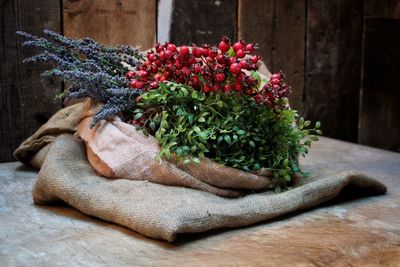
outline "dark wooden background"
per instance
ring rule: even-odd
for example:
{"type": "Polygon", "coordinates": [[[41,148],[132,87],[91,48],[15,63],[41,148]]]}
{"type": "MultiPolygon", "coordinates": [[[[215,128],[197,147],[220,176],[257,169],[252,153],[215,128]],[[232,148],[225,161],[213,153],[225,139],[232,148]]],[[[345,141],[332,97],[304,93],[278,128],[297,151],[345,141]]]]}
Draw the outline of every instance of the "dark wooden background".
{"type": "Polygon", "coordinates": [[[400,0],[328,0],[324,1],[310,0],[158,0],[63,0],[57,1],[35,0],[0,0],[0,76],[1,80],[0,91],[0,161],[13,161],[12,152],[20,142],[31,134],[63,105],[53,97],[63,89],[59,82],[41,78],[39,74],[45,69],[45,65],[24,65],[21,60],[35,52],[20,46],[21,41],[14,35],[17,29],[40,35],[43,29],[51,29],[72,37],[88,36],[108,44],[120,44],[139,45],[144,49],[151,47],[158,37],[168,35],[168,39],[178,44],[203,43],[217,43],[222,35],[258,42],[260,47],[258,51],[271,71],[283,70],[294,90],[290,104],[308,119],[321,121],[326,136],[392,150],[400,152],[400,121],[399,112],[400,92],[399,80],[400,62],[400,0]]]}

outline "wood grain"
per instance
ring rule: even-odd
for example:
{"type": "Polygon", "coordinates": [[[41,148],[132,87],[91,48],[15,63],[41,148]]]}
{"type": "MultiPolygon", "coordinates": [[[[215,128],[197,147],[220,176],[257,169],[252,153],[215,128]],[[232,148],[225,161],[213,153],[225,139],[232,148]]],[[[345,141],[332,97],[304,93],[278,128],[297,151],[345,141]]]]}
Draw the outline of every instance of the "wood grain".
{"type": "Polygon", "coordinates": [[[400,91],[398,77],[398,72],[400,68],[400,19],[368,18],[365,20],[364,41],[364,49],[363,60],[364,64],[363,73],[363,85],[361,99],[359,135],[358,135],[360,143],[400,152],[400,117],[398,116],[400,99],[400,91]]]}
{"type": "Polygon", "coordinates": [[[239,37],[250,42],[254,41],[259,44],[259,48],[256,52],[262,55],[263,59],[270,71],[275,72],[282,70],[286,75],[287,82],[292,86],[293,92],[290,98],[290,102],[292,107],[302,113],[303,107],[304,71],[305,28],[306,14],[306,0],[296,1],[283,0],[285,1],[271,0],[265,1],[261,0],[251,1],[243,0],[239,0],[238,19],[238,25],[239,37]]]}
{"type": "Polygon", "coordinates": [[[314,175],[329,175],[348,169],[358,169],[382,181],[389,188],[386,195],[358,199],[345,194],[337,200],[303,213],[282,217],[273,221],[239,229],[220,230],[204,234],[184,235],[172,244],[146,238],[128,229],[87,216],[63,204],[55,206],[38,206],[32,204],[31,191],[37,172],[17,163],[0,164],[0,266],[189,266],[398,266],[400,259],[400,216],[398,210],[400,206],[400,154],[348,143],[322,137],[320,142],[314,143],[306,160],[301,157],[301,163],[306,170],[312,171],[314,175]]]}
{"type": "Polygon", "coordinates": [[[90,37],[100,42],[110,45],[139,45],[144,50],[150,48],[155,43],[156,31],[156,0],[145,1],[137,0],[118,0],[114,1],[100,0],[82,0],[78,1],[72,0],[63,0],[64,32],[66,36],[75,38],[90,37]]]}
{"type": "Polygon", "coordinates": [[[344,1],[345,0],[324,1],[309,0],[307,6],[306,60],[306,68],[304,100],[304,114],[306,118],[314,121],[321,120],[323,127],[324,135],[344,140],[357,142],[357,129],[361,66],[363,14],[362,1],[358,0],[344,1]]]}
{"type": "Polygon", "coordinates": [[[400,17],[400,1],[398,0],[387,0],[383,1],[369,0],[364,0],[363,2],[364,16],[367,17],[391,18],[395,18],[399,19],[400,17]]]}
{"type": "Polygon", "coordinates": [[[223,35],[235,40],[237,37],[237,26],[236,17],[237,7],[236,0],[226,0],[222,1],[208,0],[196,1],[178,0],[174,0],[173,7],[172,21],[170,33],[170,41],[179,45],[196,43],[195,44],[200,45],[205,43],[214,44],[218,44],[223,35]]]}
{"type": "Polygon", "coordinates": [[[0,54],[0,119],[1,123],[0,132],[0,161],[13,161],[12,152],[21,142],[36,130],[56,111],[61,107],[60,101],[55,100],[55,96],[61,91],[60,83],[40,76],[40,74],[50,66],[43,64],[23,64],[22,60],[39,52],[31,48],[23,48],[21,44],[23,39],[17,37],[15,33],[19,29],[40,36],[44,28],[60,32],[60,1],[51,1],[39,0],[35,1],[23,0],[0,0],[0,33],[1,37],[0,54]]]}

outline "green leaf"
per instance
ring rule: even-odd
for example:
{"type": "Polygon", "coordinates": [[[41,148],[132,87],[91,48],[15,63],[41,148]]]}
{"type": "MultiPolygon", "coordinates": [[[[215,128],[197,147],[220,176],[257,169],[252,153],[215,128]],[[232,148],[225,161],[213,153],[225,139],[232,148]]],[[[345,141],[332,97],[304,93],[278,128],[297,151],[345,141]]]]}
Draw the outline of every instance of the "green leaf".
{"type": "Polygon", "coordinates": [[[227,53],[229,53],[227,54],[231,57],[235,56],[235,52],[233,48],[234,47],[230,47],[230,48],[227,53]]]}
{"type": "Polygon", "coordinates": [[[238,135],[242,135],[246,134],[246,131],[242,130],[238,130],[237,133],[238,135]]]}
{"type": "Polygon", "coordinates": [[[232,136],[234,141],[237,141],[238,140],[238,136],[236,134],[232,134],[234,135],[232,136]]]}
{"type": "Polygon", "coordinates": [[[154,121],[151,121],[149,125],[150,129],[154,131],[155,131],[156,125],[154,121]]]}
{"type": "Polygon", "coordinates": [[[188,95],[188,91],[185,87],[181,87],[181,90],[186,97],[188,95]]]}
{"type": "Polygon", "coordinates": [[[224,105],[223,101],[219,100],[220,101],[216,101],[218,102],[216,103],[218,107],[222,108],[224,105]]]}
{"type": "Polygon", "coordinates": [[[134,116],[134,120],[136,120],[142,117],[143,115],[143,113],[138,113],[134,116]]]}
{"type": "Polygon", "coordinates": [[[198,97],[198,95],[196,91],[193,91],[191,95],[191,96],[193,99],[197,99],[198,97]]]}
{"type": "Polygon", "coordinates": [[[286,182],[290,182],[291,180],[291,176],[289,174],[285,174],[283,177],[286,182]]]}
{"type": "Polygon", "coordinates": [[[253,70],[252,72],[251,70],[251,75],[256,81],[257,79],[257,83],[260,83],[261,81],[261,80],[260,76],[258,72],[253,70]]]}
{"type": "Polygon", "coordinates": [[[197,164],[200,164],[200,162],[199,158],[195,157],[191,159],[193,160],[192,161],[197,164]]]}
{"type": "Polygon", "coordinates": [[[255,147],[255,143],[253,141],[249,141],[249,145],[253,147],[255,147]]]}
{"type": "Polygon", "coordinates": [[[226,143],[231,144],[231,137],[228,135],[224,135],[224,139],[226,143]]]}
{"type": "Polygon", "coordinates": [[[198,120],[198,122],[205,122],[206,121],[204,117],[200,117],[198,120]]]}

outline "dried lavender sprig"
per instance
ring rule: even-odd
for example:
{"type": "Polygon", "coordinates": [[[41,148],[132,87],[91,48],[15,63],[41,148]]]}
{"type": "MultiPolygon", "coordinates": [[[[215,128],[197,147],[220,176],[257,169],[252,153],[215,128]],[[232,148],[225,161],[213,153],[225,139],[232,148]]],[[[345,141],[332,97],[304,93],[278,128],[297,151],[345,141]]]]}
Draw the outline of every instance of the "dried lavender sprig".
{"type": "Polygon", "coordinates": [[[89,97],[106,104],[97,112],[93,119],[92,125],[103,119],[110,118],[118,113],[126,111],[132,108],[135,104],[134,100],[141,92],[128,88],[128,82],[125,76],[127,69],[126,64],[135,67],[142,57],[136,48],[124,46],[110,47],[100,44],[89,38],[77,40],[68,38],[51,31],[45,30],[44,32],[51,40],[46,39],[22,32],[18,32],[19,35],[28,39],[23,45],[41,48],[45,50],[44,52],[25,60],[25,62],[36,62],[40,61],[51,62],[57,67],[47,71],[42,75],[49,76],[57,76],[68,82],[72,85],[71,89],[65,94],[67,98],[89,97]]]}
{"type": "Polygon", "coordinates": [[[85,54],[90,57],[95,57],[100,56],[108,59],[112,63],[120,64],[121,61],[125,61],[121,55],[129,55],[135,59],[134,66],[138,64],[137,58],[141,57],[138,50],[135,48],[128,49],[127,47],[109,47],[99,43],[89,38],[75,40],[61,35],[49,30],[44,30],[44,33],[55,41],[63,46],[73,49],[85,54]],[[125,52],[129,52],[129,54],[125,54],[125,52]]]}

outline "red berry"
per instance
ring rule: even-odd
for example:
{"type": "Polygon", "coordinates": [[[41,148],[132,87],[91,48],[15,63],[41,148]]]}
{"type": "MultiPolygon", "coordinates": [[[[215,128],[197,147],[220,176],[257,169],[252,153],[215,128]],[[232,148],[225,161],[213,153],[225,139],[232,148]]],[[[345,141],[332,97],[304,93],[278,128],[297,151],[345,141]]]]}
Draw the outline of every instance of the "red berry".
{"type": "Polygon", "coordinates": [[[134,87],[137,89],[143,88],[144,84],[144,83],[140,81],[136,81],[134,84],[134,87]]]}
{"type": "Polygon", "coordinates": [[[173,52],[177,51],[176,50],[176,46],[173,44],[168,44],[167,46],[167,50],[173,52]]]}
{"type": "Polygon", "coordinates": [[[250,70],[257,70],[257,68],[256,64],[250,64],[247,69],[250,70]]]}
{"type": "Polygon", "coordinates": [[[151,71],[152,73],[156,73],[158,71],[158,67],[156,65],[152,65],[151,67],[151,71]]]}
{"type": "Polygon", "coordinates": [[[277,91],[280,89],[280,86],[276,84],[274,86],[273,84],[273,88],[276,92],[277,91]]]}
{"type": "Polygon", "coordinates": [[[216,57],[217,57],[218,53],[216,50],[212,49],[210,49],[208,53],[208,56],[213,59],[216,57]]]}
{"type": "Polygon", "coordinates": [[[271,75],[271,79],[281,79],[281,74],[280,73],[276,73],[271,75]]]}
{"type": "Polygon", "coordinates": [[[206,85],[203,87],[203,91],[206,93],[210,92],[211,90],[210,86],[206,85]]]}
{"type": "Polygon", "coordinates": [[[225,74],[223,73],[217,73],[215,76],[216,81],[221,82],[225,80],[225,74]]]}
{"type": "Polygon", "coordinates": [[[242,58],[245,57],[246,54],[244,50],[243,49],[239,49],[236,53],[236,55],[238,58],[242,58]]]}
{"type": "Polygon", "coordinates": [[[272,84],[279,84],[280,83],[280,79],[274,78],[275,79],[271,79],[270,82],[272,84]]]}
{"type": "Polygon", "coordinates": [[[133,81],[132,79],[129,83],[129,87],[135,87],[135,85],[137,81],[133,79],[133,81]]]}
{"type": "Polygon", "coordinates": [[[161,61],[165,61],[166,58],[164,50],[163,52],[162,50],[159,54],[159,58],[161,61]]]}
{"type": "Polygon", "coordinates": [[[202,56],[207,57],[209,54],[209,49],[205,48],[199,48],[200,51],[202,56]]]}
{"type": "Polygon", "coordinates": [[[243,45],[242,42],[238,41],[239,42],[236,42],[233,46],[234,51],[237,52],[239,50],[243,49],[243,45]]]}
{"type": "Polygon", "coordinates": [[[248,65],[248,63],[244,60],[240,61],[239,63],[242,69],[247,69],[248,65]]]}
{"type": "Polygon", "coordinates": [[[179,54],[182,56],[187,56],[189,53],[189,48],[186,46],[182,46],[181,48],[180,46],[179,54]]]}
{"type": "Polygon", "coordinates": [[[235,63],[231,64],[229,69],[232,74],[239,74],[241,71],[241,67],[239,63],[235,63]]]}
{"type": "Polygon", "coordinates": [[[225,62],[225,58],[224,55],[220,54],[216,57],[218,63],[223,64],[225,62]]]}
{"type": "Polygon", "coordinates": [[[190,55],[187,60],[187,64],[190,65],[194,64],[196,61],[195,57],[192,55],[190,55]]]}
{"type": "Polygon", "coordinates": [[[242,84],[237,82],[234,84],[234,90],[237,91],[241,91],[243,88],[242,84]]]}
{"type": "Polygon", "coordinates": [[[160,82],[162,82],[166,80],[167,79],[163,76],[162,75],[159,79],[160,82]]]}
{"type": "Polygon", "coordinates": [[[252,56],[251,58],[251,62],[255,64],[259,61],[260,57],[261,56],[252,56]]]}
{"type": "Polygon", "coordinates": [[[134,77],[135,73],[136,72],[130,71],[129,70],[126,74],[126,78],[128,79],[132,79],[134,77]]]}
{"type": "Polygon", "coordinates": [[[186,67],[183,67],[181,71],[187,76],[189,76],[191,71],[190,70],[189,68],[185,66],[186,67]]]}
{"type": "Polygon", "coordinates": [[[250,76],[247,81],[249,85],[255,85],[257,81],[254,77],[250,76]]]}
{"type": "Polygon", "coordinates": [[[236,62],[237,59],[234,57],[229,57],[229,65],[230,65],[236,62]]]}
{"type": "Polygon", "coordinates": [[[263,100],[263,96],[259,94],[258,93],[255,97],[255,101],[258,103],[259,103],[263,100]]]}
{"type": "Polygon", "coordinates": [[[252,53],[254,50],[254,44],[250,43],[248,44],[246,44],[245,49],[247,51],[250,53],[252,53]]]}
{"type": "Polygon", "coordinates": [[[199,74],[200,73],[202,68],[201,67],[200,65],[196,65],[193,67],[193,71],[195,74],[199,74]]]}
{"type": "Polygon", "coordinates": [[[230,48],[230,46],[228,42],[223,40],[223,41],[220,42],[218,48],[219,46],[219,49],[223,52],[227,52],[230,48]]]}
{"type": "Polygon", "coordinates": [[[195,57],[198,58],[202,56],[202,50],[201,52],[200,48],[194,48],[192,52],[195,57]]]}
{"type": "Polygon", "coordinates": [[[216,91],[218,90],[220,85],[217,83],[216,83],[212,86],[211,90],[215,92],[216,91]]]}
{"type": "Polygon", "coordinates": [[[173,52],[169,51],[171,50],[166,50],[165,53],[165,57],[166,59],[170,59],[173,55],[173,52]]]}
{"type": "Polygon", "coordinates": [[[158,82],[151,82],[150,84],[153,89],[158,88],[158,82]]]}
{"type": "Polygon", "coordinates": [[[222,89],[224,93],[225,91],[225,93],[231,91],[232,87],[230,85],[226,84],[225,84],[222,89]]]}
{"type": "Polygon", "coordinates": [[[195,87],[199,87],[200,85],[200,81],[198,77],[196,76],[192,76],[191,81],[193,86],[195,87]]]}
{"type": "Polygon", "coordinates": [[[148,72],[144,70],[141,70],[137,73],[139,73],[139,76],[143,79],[144,79],[148,76],[148,72]]]}
{"type": "Polygon", "coordinates": [[[162,76],[162,75],[158,73],[156,74],[155,74],[153,78],[155,79],[153,80],[157,80],[156,81],[160,79],[162,76]]]}
{"type": "Polygon", "coordinates": [[[175,60],[175,64],[174,62],[176,68],[178,69],[182,69],[183,68],[183,64],[178,60],[175,60]]]}
{"type": "Polygon", "coordinates": [[[147,57],[150,62],[154,62],[156,60],[156,56],[152,53],[150,53],[150,55],[149,53],[147,57]]]}

